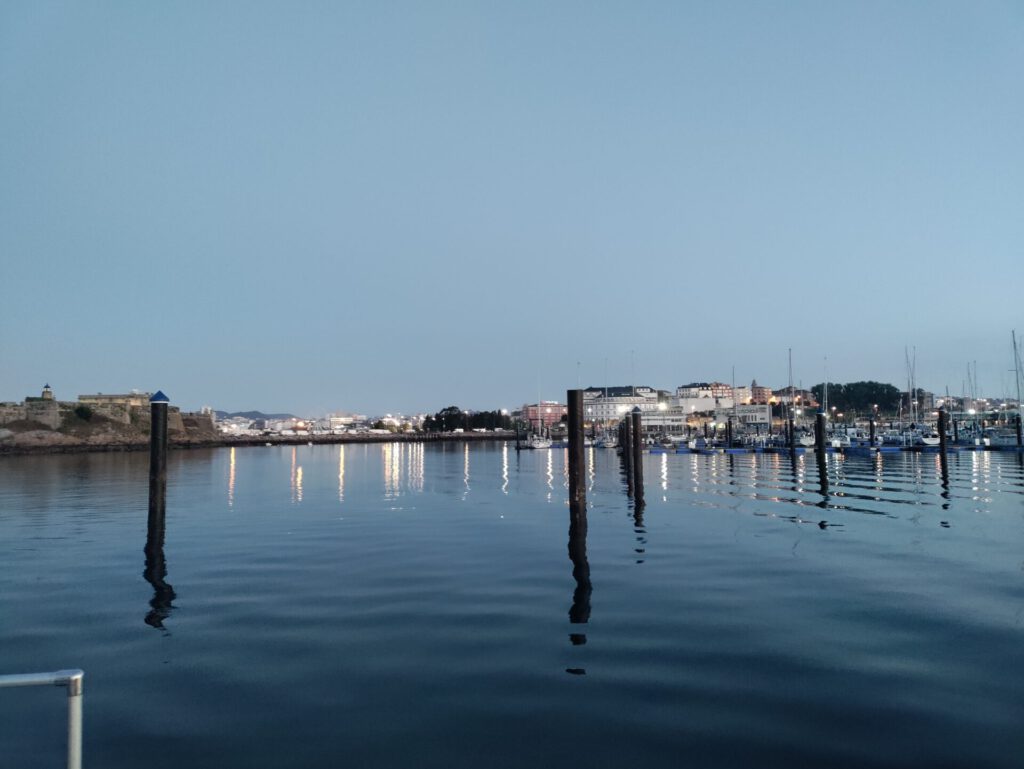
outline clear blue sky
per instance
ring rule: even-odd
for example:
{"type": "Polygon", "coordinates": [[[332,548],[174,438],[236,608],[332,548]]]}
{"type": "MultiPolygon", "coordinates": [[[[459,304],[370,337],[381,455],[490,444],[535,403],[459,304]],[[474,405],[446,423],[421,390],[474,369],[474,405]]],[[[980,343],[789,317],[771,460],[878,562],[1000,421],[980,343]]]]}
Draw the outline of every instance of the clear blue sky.
{"type": "Polygon", "coordinates": [[[1012,2],[700,3],[668,2],[322,2],[25,2],[0,4],[0,399],[19,399],[49,381],[59,395],[161,388],[182,406],[315,412],[339,409],[371,412],[508,407],[584,384],[616,383],[638,382],[668,388],[699,378],[786,384],[786,349],[793,347],[796,378],[806,385],[822,380],[826,355],[830,379],[905,382],[904,346],[916,346],[918,379],[923,387],[959,392],[967,360],[976,360],[983,390],[1000,395],[1012,388],[1010,330],[1024,327],[1024,5],[1012,2]]]}

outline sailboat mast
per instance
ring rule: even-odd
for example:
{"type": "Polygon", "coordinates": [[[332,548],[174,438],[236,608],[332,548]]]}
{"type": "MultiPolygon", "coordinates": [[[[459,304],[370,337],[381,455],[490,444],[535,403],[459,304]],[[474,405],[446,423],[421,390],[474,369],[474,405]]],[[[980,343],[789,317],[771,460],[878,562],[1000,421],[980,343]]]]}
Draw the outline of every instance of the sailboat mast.
{"type": "Polygon", "coordinates": [[[1021,366],[1020,353],[1016,341],[1015,330],[1011,330],[1014,359],[1014,368],[1016,388],[1017,404],[1018,418],[1020,418],[1021,412],[1021,387],[1020,383],[1021,377],[1021,366]]]}

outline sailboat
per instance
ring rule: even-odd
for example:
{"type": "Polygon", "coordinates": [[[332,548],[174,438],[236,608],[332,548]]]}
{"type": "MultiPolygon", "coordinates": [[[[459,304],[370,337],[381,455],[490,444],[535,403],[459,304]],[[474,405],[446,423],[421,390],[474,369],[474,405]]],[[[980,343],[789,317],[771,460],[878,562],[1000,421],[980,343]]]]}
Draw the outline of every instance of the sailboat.
{"type": "Polygon", "coordinates": [[[550,449],[552,445],[552,441],[550,437],[546,437],[543,433],[543,420],[542,401],[538,390],[537,415],[537,425],[536,432],[530,436],[526,446],[530,449],[550,449]]]}

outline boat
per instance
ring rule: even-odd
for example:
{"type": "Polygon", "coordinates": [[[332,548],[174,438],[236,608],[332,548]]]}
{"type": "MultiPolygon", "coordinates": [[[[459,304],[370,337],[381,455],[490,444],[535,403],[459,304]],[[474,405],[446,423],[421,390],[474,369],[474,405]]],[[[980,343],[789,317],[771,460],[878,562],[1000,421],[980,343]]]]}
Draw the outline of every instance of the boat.
{"type": "Polygon", "coordinates": [[[980,441],[980,445],[987,446],[1017,446],[1016,430],[998,427],[989,427],[984,429],[980,441]]]}
{"type": "Polygon", "coordinates": [[[541,435],[532,435],[527,443],[527,447],[531,449],[550,449],[552,446],[552,441],[551,439],[541,435]]]}
{"type": "Polygon", "coordinates": [[[594,446],[602,448],[617,448],[618,444],[618,437],[613,433],[608,433],[595,441],[594,446]]]}

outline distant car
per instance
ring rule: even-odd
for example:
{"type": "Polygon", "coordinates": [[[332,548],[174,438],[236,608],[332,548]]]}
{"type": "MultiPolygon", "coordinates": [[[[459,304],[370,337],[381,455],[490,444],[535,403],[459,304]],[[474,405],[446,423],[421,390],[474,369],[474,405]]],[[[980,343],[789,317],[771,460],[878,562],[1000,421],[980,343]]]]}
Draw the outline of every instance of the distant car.
{"type": "Polygon", "coordinates": [[[464,429],[462,428],[456,428],[451,432],[456,433],[464,433],[464,429]]]}

